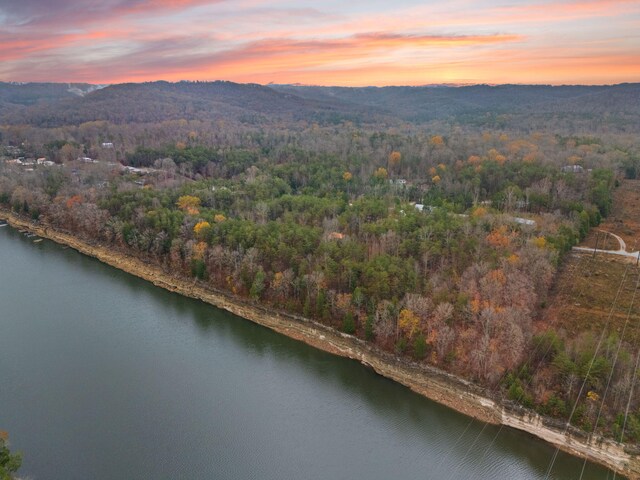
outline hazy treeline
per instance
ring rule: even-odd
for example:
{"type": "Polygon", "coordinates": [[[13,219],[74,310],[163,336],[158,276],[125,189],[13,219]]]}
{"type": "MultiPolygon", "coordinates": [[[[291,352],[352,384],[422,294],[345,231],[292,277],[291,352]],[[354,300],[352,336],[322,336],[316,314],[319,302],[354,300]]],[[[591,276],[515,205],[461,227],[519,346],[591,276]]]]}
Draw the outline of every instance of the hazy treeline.
{"type": "Polygon", "coordinates": [[[117,124],[154,123],[185,118],[204,121],[233,121],[256,126],[271,125],[276,123],[314,122],[323,125],[339,125],[346,121],[376,129],[382,125],[400,127],[411,125],[461,125],[477,128],[518,130],[524,132],[540,129],[568,134],[587,132],[603,134],[637,132],[640,127],[640,84],[625,84],[605,86],[479,85],[460,87],[443,86],[364,88],[354,88],[243,84],[219,82],[153,82],[104,86],[81,84],[12,84],[0,82],[0,123],[18,125],[26,124],[50,128],[102,120],[117,124]]]}

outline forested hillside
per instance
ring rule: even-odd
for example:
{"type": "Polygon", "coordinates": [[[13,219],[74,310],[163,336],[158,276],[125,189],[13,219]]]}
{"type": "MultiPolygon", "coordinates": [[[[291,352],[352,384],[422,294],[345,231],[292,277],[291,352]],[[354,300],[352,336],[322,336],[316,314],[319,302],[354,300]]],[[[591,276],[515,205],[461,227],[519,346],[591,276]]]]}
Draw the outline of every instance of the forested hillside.
{"type": "Polygon", "coordinates": [[[482,85],[459,87],[375,87],[359,88],[240,84],[229,82],[151,82],[140,84],[121,84],[103,88],[82,84],[0,84],[0,118],[3,123],[56,127],[81,124],[89,121],[104,120],[119,124],[135,122],[149,123],[186,118],[190,119],[239,121],[246,124],[267,124],[273,121],[298,122],[314,122],[325,125],[349,121],[363,125],[394,125],[434,123],[440,125],[467,125],[484,128],[516,128],[527,131],[552,127],[565,133],[576,131],[590,132],[629,131],[640,128],[640,84],[626,84],[610,86],[570,86],[482,85]]]}
{"type": "MultiPolygon", "coordinates": [[[[43,94],[40,102],[32,107],[11,112],[0,112],[0,116],[6,123],[54,127],[79,124],[97,120],[105,120],[115,123],[150,123],[184,118],[206,120],[229,120],[255,124],[279,120],[290,122],[304,119],[323,123],[362,118],[374,111],[336,101],[321,101],[306,99],[294,94],[282,93],[268,87],[255,84],[241,84],[220,81],[216,82],[154,82],[139,84],[118,84],[101,89],[82,97],[72,96],[49,97],[43,94]]],[[[31,89],[29,94],[38,95],[39,91],[31,89]]],[[[4,86],[0,84],[0,92],[4,86]]]]}
{"type": "MultiPolygon", "coordinates": [[[[494,392],[553,416],[567,418],[574,402],[583,409],[571,421],[587,430],[599,422],[590,399],[603,393],[608,375],[618,394],[606,407],[599,429],[616,435],[632,365],[613,362],[613,349],[598,357],[599,370],[590,372],[587,390],[565,389],[567,375],[576,375],[593,347],[541,320],[557,270],[567,252],[612,210],[613,192],[622,175],[635,179],[640,163],[637,134],[625,132],[639,120],[633,107],[638,86],[596,87],[504,87],[349,89],[244,85],[225,83],[161,83],[111,86],[78,98],[51,102],[24,109],[0,127],[5,154],[0,165],[0,205],[16,213],[143,258],[175,274],[260,304],[309,317],[411,360],[431,364],[477,382],[494,392]],[[624,104],[591,132],[588,111],[599,116],[613,97],[624,104]],[[448,110],[429,116],[429,105],[444,105],[448,110]],[[545,372],[545,378],[532,375],[533,362],[545,372]],[[410,118],[438,119],[430,123],[406,123],[410,118]]],[[[633,398],[633,421],[627,428],[626,439],[637,440],[640,435],[640,400],[633,398]]],[[[622,349],[631,353],[630,338],[622,349]]]]}
{"type": "Polygon", "coordinates": [[[14,83],[0,82],[0,101],[7,105],[22,106],[28,106],[43,103],[50,103],[67,98],[72,98],[85,95],[102,87],[101,86],[82,83],[14,83]]]}

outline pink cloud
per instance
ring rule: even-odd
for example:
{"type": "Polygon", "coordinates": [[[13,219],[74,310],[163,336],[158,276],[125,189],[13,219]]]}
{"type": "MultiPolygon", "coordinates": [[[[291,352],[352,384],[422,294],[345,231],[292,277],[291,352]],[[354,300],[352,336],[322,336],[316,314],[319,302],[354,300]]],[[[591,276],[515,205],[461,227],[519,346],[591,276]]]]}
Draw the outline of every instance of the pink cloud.
{"type": "Polygon", "coordinates": [[[129,15],[144,15],[148,17],[152,17],[203,5],[212,5],[225,0],[87,0],[80,2],[73,0],[24,0],[11,3],[4,7],[0,7],[0,11],[6,18],[5,23],[8,27],[21,29],[49,27],[54,29],[69,28],[80,28],[93,24],[105,25],[113,21],[117,21],[129,15]]]}
{"type": "Polygon", "coordinates": [[[636,28],[640,11],[638,0],[593,0],[549,1],[506,6],[461,0],[453,0],[455,9],[448,3],[426,3],[418,7],[404,8],[355,13],[347,8],[340,14],[324,11],[322,5],[298,4],[272,7],[270,3],[232,2],[201,0],[86,0],[80,9],[76,0],[24,0],[0,9],[1,13],[9,12],[11,21],[0,33],[0,80],[85,81],[100,83],[165,79],[227,79],[252,82],[291,82],[337,84],[417,84],[442,81],[523,82],[543,81],[550,84],[568,80],[571,70],[577,81],[628,81],[639,80],[640,34],[636,28]]]}
{"type": "Polygon", "coordinates": [[[0,33],[0,61],[8,61],[21,59],[39,53],[59,49],[71,45],[82,43],[86,45],[96,41],[113,38],[115,31],[91,31],[93,32],[66,34],[59,34],[43,32],[36,34],[26,34],[20,35],[4,33],[0,33]]]}

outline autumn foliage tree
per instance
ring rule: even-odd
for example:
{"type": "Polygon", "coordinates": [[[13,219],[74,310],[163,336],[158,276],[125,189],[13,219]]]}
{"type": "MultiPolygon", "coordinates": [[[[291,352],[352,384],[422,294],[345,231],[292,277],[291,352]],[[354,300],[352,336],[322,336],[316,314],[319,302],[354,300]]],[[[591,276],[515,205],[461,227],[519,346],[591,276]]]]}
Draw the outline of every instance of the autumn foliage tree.
{"type": "Polygon", "coordinates": [[[412,339],[416,334],[418,332],[420,321],[419,317],[412,311],[406,308],[400,311],[398,318],[398,327],[399,331],[409,339],[412,339]]]}
{"type": "Polygon", "coordinates": [[[402,156],[400,152],[397,151],[393,151],[389,154],[388,159],[389,169],[393,171],[397,171],[399,169],[400,163],[402,156]]]}
{"type": "Polygon", "coordinates": [[[177,203],[177,207],[191,215],[196,215],[199,213],[199,209],[201,202],[200,198],[195,196],[189,195],[184,195],[179,197],[177,203]]]}
{"type": "Polygon", "coordinates": [[[209,222],[205,221],[199,221],[194,227],[194,232],[197,238],[202,240],[206,238],[211,231],[211,225],[209,222]]]}
{"type": "Polygon", "coordinates": [[[384,167],[380,167],[374,172],[373,177],[378,180],[386,180],[388,177],[388,171],[384,167]]]}

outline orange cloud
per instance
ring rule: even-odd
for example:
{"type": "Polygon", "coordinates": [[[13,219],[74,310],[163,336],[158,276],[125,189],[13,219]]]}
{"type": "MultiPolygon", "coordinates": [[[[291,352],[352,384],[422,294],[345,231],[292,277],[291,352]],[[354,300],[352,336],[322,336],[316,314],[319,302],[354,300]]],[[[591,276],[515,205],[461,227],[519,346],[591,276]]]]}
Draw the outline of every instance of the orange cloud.
{"type": "Polygon", "coordinates": [[[250,59],[253,69],[260,65],[305,67],[338,63],[358,59],[365,61],[382,50],[390,51],[411,50],[423,51],[430,48],[436,50],[443,47],[470,47],[518,41],[523,38],[517,35],[476,35],[472,36],[416,35],[406,35],[383,33],[367,33],[344,38],[317,40],[282,40],[272,39],[255,42],[203,59],[204,63],[210,62],[216,66],[247,64],[250,59]]]}
{"type": "MultiPolygon", "coordinates": [[[[379,33],[371,33],[340,39],[313,41],[294,41],[270,40],[252,43],[217,55],[213,58],[209,58],[188,73],[197,74],[198,71],[206,75],[213,75],[217,72],[224,72],[234,78],[240,78],[245,81],[252,76],[266,82],[272,81],[284,83],[289,81],[318,83],[321,79],[322,83],[327,83],[331,77],[343,79],[340,84],[379,84],[375,77],[367,66],[373,63],[378,68],[383,68],[378,58],[381,53],[409,51],[423,53],[430,48],[436,52],[443,47],[457,47],[464,48],[520,40],[519,36],[509,35],[465,36],[408,36],[379,33]],[[345,67],[352,73],[356,68],[366,72],[366,76],[353,78],[353,72],[348,79],[340,73],[345,67]],[[296,80],[286,80],[290,76],[295,76],[296,80]]],[[[411,72],[415,75],[419,62],[411,60],[405,74],[404,84],[408,84],[406,73],[411,72]]],[[[385,72],[384,77],[389,79],[389,73],[385,72]]],[[[398,72],[405,69],[399,67],[398,72]]],[[[400,78],[397,74],[392,78],[400,78]]]]}
{"type": "MultiPolygon", "coordinates": [[[[188,50],[190,39],[168,39],[106,64],[98,62],[71,65],[57,81],[83,81],[99,83],[116,83],[130,81],[201,79],[226,79],[241,82],[267,83],[271,82],[358,86],[369,85],[418,85],[432,83],[546,83],[551,84],[574,83],[614,83],[637,80],[640,76],[640,65],[634,53],[622,54],[605,53],[589,56],[579,50],[539,49],[520,50],[514,43],[507,43],[497,52],[485,37],[468,46],[472,39],[424,38],[394,38],[388,35],[369,34],[349,38],[324,41],[296,41],[274,40],[253,43],[213,54],[183,55],[182,50],[188,50]],[[447,56],[435,55],[421,58],[420,54],[431,46],[438,55],[443,42],[453,48],[447,56]],[[379,53],[388,50],[396,52],[409,49],[409,60],[397,61],[379,53]]],[[[51,80],[51,65],[45,64],[32,66],[31,80],[51,80]]],[[[51,63],[60,63],[54,57],[51,63]]]]}
{"type": "Polygon", "coordinates": [[[356,35],[353,39],[358,47],[389,47],[393,48],[414,47],[442,47],[469,46],[500,43],[518,41],[524,38],[519,35],[453,35],[449,36],[443,35],[407,35],[382,33],[356,35]]]}
{"type": "Polygon", "coordinates": [[[24,81],[32,80],[83,81],[102,83],[164,79],[229,79],[234,81],[358,85],[418,84],[448,82],[581,83],[611,83],[640,80],[640,32],[637,28],[640,6],[638,0],[585,0],[521,2],[506,6],[498,0],[476,1],[426,2],[419,6],[378,9],[346,6],[337,14],[323,5],[302,0],[293,4],[286,0],[274,7],[267,1],[242,0],[239,4],[217,0],[102,0],[78,9],[76,0],[24,0],[11,6],[16,9],[7,28],[0,32],[0,79],[24,81]]]}
{"type": "Polygon", "coordinates": [[[85,33],[63,34],[61,35],[42,33],[38,35],[22,35],[0,34],[0,61],[9,61],[23,58],[28,55],[59,49],[63,47],[80,43],[87,45],[92,41],[113,38],[116,32],[112,31],[93,31],[85,33]]]}
{"type": "MultiPolygon", "coordinates": [[[[120,81],[127,79],[144,80],[156,78],[172,78],[176,75],[186,78],[209,78],[215,72],[221,72],[217,78],[229,78],[234,75],[244,75],[246,71],[258,74],[282,70],[323,68],[339,68],[341,64],[367,63],[384,54],[419,55],[445,48],[466,49],[522,40],[518,35],[408,35],[374,32],[342,38],[315,40],[283,39],[267,39],[212,53],[192,53],[204,51],[211,42],[210,37],[145,37],[138,48],[111,59],[106,69],[102,59],[82,65],[82,70],[92,70],[94,75],[103,70],[108,77],[99,79],[100,83],[120,81]]],[[[0,58],[11,58],[12,54],[18,57],[65,46],[74,41],[81,41],[110,36],[109,32],[94,32],[90,34],[52,37],[45,42],[37,38],[32,45],[22,40],[21,52],[12,47],[5,52],[0,51],[0,58]]],[[[31,65],[31,75],[37,74],[39,68],[50,73],[51,69],[47,62],[42,62],[38,65],[31,65]]],[[[77,81],[81,68],[72,64],[67,66],[67,73],[73,73],[77,81]]],[[[49,62],[57,62],[53,53],[49,62]]]]}

